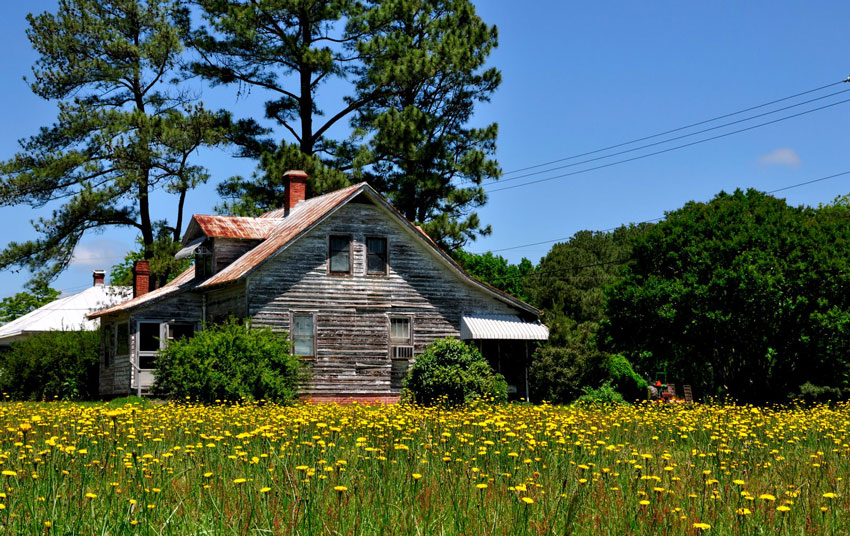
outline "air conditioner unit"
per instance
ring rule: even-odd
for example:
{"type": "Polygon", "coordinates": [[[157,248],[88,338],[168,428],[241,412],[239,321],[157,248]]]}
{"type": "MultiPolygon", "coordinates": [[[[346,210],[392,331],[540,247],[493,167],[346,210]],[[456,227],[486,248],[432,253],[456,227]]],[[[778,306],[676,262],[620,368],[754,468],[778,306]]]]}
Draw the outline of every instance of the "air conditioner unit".
{"type": "Polygon", "coordinates": [[[391,359],[409,359],[413,358],[414,352],[413,346],[391,346],[391,359]]]}

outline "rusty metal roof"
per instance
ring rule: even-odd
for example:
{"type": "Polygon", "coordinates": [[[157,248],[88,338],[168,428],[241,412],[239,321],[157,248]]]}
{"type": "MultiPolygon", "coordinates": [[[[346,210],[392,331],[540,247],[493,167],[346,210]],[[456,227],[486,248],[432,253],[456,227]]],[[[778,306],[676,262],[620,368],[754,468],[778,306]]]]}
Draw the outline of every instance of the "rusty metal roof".
{"type": "MultiPolygon", "coordinates": [[[[317,223],[346,201],[369,187],[365,182],[354,185],[320,196],[305,200],[294,207],[265,241],[243,255],[235,261],[203,283],[200,287],[208,287],[235,281],[247,274],[289,242],[317,223]]],[[[260,219],[268,219],[274,221],[279,221],[279,215],[283,214],[283,209],[264,214],[260,219]]]]}
{"type": "MultiPolygon", "coordinates": [[[[380,194],[364,182],[300,202],[284,219],[284,209],[267,212],[258,218],[242,218],[218,216],[194,216],[192,221],[196,231],[202,231],[204,224],[210,233],[220,233],[206,236],[265,239],[261,243],[203,282],[195,282],[193,267],[167,285],[150,293],[94,314],[89,318],[122,311],[153,302],[174,294],[195,288],[202,289],[234,282],[244,277],[293,241],[320,223],[337,209],[359,194],[364,193],[379,205],[390,211],[417,236],[421,237],[449,267],[478,287],[528,312],[540,316],[540,311],[516,298],[471,276],[447,254],[419,227],[412,224],[380,194]]],[[[194,238],[188,228],[183,244],[194,238]]]]}
{"type": "Polygon", "coordinates": [[[260,240],[268,238],[273,230],[283,222],[283,218],[271,217],[258,218],[212,215],[193,215],[183,240],[184,245],[202,234],[208,237],[225,238],[250,239],[260,240]]]}
{"type": "Polygon", "coordinates": [[[143,305],[149,305],[167,297],[173,294],[182,292],[197,285],[194,278],[194,267],[190,267],[173,280],[164,286],[138,297],[129,300],[109,308],[87,315],[88,319],[92,319],[109,314],[121,312],[143,305]]]}

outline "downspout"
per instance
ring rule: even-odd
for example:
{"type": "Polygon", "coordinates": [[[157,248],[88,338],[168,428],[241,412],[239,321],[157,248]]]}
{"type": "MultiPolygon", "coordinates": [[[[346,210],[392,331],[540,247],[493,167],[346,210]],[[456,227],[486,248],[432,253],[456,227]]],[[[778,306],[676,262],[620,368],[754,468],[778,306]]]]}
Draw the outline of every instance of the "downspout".
{"type": "Polygon", "coordinates": [[[528,365],[528,341],[523,341],[525,353],[524,367],[525,371],[525,379],[526,403],[530,402],[529,390],[528,365]]]}

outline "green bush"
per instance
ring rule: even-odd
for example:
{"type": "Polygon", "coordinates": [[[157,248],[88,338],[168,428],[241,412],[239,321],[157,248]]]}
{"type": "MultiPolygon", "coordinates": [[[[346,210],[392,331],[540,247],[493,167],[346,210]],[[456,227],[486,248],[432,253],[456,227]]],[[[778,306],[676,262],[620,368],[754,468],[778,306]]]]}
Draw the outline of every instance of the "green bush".
{"type": "Polygon", "coordinates": [[[576,401],[577,403],[590,404],[625,404],[623,396],[613,388],[610,382],[605,382],[601,387],[593,389],[585,387],[582,394],[576,401]]]}
{"type": "Polygon", "coordinates": [[[75,400],[92,399],[98,396],[98,372],[100,348],[99,332],[93,331],[52,331],[33,335],[13,343],[10,349],[0,355],[0,389],[10,397],[17,400],[37,400],[58,398],[65,400],[75,400]]]}
{"type": "Polygon", "coordinates": [[[807,382],[799,386],[799,392],[789,398],[799,398],[811,402],[831,402],[843,400],[846,394],[839,388],[828,386],[821,386],[815,385],[810,382],[807,382]]]}
{"type": "Polygon", "coordinates": [[[613,388],[625,398],[629,400],[643,399],[646,397],[648,382],[634,371],[630,362],[622,354],[610,354],[608,361],[608,365],[610,381],[613,388]]]}
{"type": "Polygon", "coordinates": [[[446,403],[452,405],[468,403],[481,398],[491,398],[498,401],[507,400],[507,384],[502,375],[495,373],[486,360],[476,348],[456,339],[446,338],[432,342],[416,359],[404,381],[404,399],[424,405],[432,405],[436,403],[446,403]]]}
{"type": "Polygon", "coordinates": [[[306,379],[305,368],[297,357],[290,354],[290,344],[286,335],[274,333],[269,328],[255,329],[233,318],[222,324],[206,326],[192,338],[172,342],[157,355],[154,391],[155,395],[173,399],[182,399],[186,397],[206,402],[237,400],[241,398],[288,403],[296,398],[299,384],[306,379]]]}

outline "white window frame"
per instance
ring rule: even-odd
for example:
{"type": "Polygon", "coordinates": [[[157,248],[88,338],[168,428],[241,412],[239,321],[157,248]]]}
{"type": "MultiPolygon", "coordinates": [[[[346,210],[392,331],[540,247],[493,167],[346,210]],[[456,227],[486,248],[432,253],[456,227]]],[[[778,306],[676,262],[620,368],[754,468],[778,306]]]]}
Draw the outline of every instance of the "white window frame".
{"type": "Polygon", "coordinates": [[[317,352],[317,341],[318,337],[317,328],[317,315],[316,311],[292,310],[290,313],[290,339],[292,350],[292,354],[304,360],[315,360],[317,352]],[[295,320],[296,316],[307,316],[311,317],[312,323],[312,334],[313,344],[312,355],[308,356],[300,356],[295,353],[295,320]]]}

